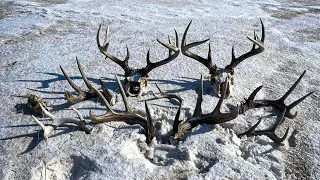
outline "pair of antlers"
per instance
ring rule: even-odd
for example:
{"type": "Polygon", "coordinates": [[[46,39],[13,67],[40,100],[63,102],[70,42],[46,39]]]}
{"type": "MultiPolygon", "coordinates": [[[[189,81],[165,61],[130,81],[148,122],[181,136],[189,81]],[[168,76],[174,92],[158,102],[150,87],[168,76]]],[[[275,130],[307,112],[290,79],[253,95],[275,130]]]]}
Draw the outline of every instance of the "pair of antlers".
{"type": "Polygon", "coordinates": [[[101,26],[100,24],[97,34],[96,39],[98,47],[100,52],[124,69],[125,73],[125,77],[127,77],[134,73],[138,73],[145,77],[148,77],[148,73],[154,69],[167,63],[168,63],[174,59],[179,55],[180,51],[178,47],[179,47],[178,35],[175,29],[175,45],[171,44],[170,38],[168,38],[169,40],[169,44],[164,43],[157,39],[158,40],[156,41],[169,50],[169,54],[168,57],[160,61],[152,63],[150,59],[150,49],[148,50],[146,58],[147,63],[146,67],[140,69],[136,69],[130,68],[128,64],[130,57],[129,49],[127,45],[126,46],[126,56],[124,60],[121,60],[113,55],[108,51],[109,44],[109,40],[108,36],[109,32],[109,26],[107,26],[104,41],[102,45],[101,44],[99,39],[100,35],[101,26]]]}
{"type": "MultiPolygon", "coordinates": [[[[280,144],[285,140],[288,134],[289,129],[288,127],[283,137],[278,137],[275,133],[276,128],[281,124],[282,124],[286,117],[292,119],[296,117],[297,111],[294,115],[289,111],[296,106],[313,93],[313,91],[302,97],[297,100],[289,105],[285,105],[284,100],[290,95],[297,85],[300,82],[306,71],[304,71],[297,80],[292,86],[282,97],[277,100],[254,100],[255,96],[262,87],[261,86],[254,90],[246,101],[236,106],[236,108],[226,113],[221,113],[220,109],[223,102],[223,96],[220,97],[218,102],[216,106],[212,112],[208,114],[203,114],[201,105],[203,98],[202,99],[203,89],[203,81],[201,75],[200,84],[196,105],[193,116],[185,121],[181,121],[179,118],[180,116],[182,103],[181,103],[174,120],[172,134],[170,142],[174,144],[178,142],[185,134],[188,131],[200,124],[218,124],[233,120],[239,115],[250,109],[270,106],[281,111],[282,113],[278,118],[275,124],[271,128],[263,130],[255,130],[261,121],[261,119],[252,127],[246,132],[238,135],[238,137],[242,137],[243,135],[252,136],[265,135],[272,139],[275,143],[280,144]]],[[[178,99],[179,102],[182,102],[180,97],[175,95],[170,94],[166,94],[160,91],[160,95],[154,96],[157,98],[173,98],[178,99]]],[[[222,89],[223,95],[225,95],[227,87],[227,83],[225,82],[222,89]]]]}
{"type": "MultiPolygon", "coordinates": [[[[209,48],[207,58],[204,58],[196,54],[192,53],[189,49],[202,44],[210,40],[211,39],[208,39],[191,43],[187,44],[186,41],[186,37],[192,21],[191,20],[184,32],[182,39],[181,48],[181,52],[188,57],[189,57],[199,62],[208,68],[210,72],[210,74],[214,74],[217,70],[218,68],[217,66],[212,64],[211,49],[211,45],[209,42],[209,48]]],[[[234,47],[232,47],[232,59],[230,64],[225,67],[225,69],[233,70],[239,63],[248,58],[258,54],[264,51],[265,31],[264,25],[260,17],[260,20],[262,28],[261,32],[262,30],[261,40],[256,34],[254,30],[254,38],[247,37],[253,44],[251,49],[249,52],[245,53],[240,56],[236,58],[235,55],[234,51],[234,47]]]]}

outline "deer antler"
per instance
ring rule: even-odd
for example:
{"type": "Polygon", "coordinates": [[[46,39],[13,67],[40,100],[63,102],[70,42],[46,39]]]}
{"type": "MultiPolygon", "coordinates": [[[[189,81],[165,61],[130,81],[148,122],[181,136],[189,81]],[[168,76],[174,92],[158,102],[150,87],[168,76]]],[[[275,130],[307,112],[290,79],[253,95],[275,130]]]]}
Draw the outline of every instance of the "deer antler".
{"type": "Polygon", "coordinates": [[[99,116],[95,116],[90,110],[90,119],[95,123],[99,123],[117,121],[122,121],[127,123],[131,125],[134,124],[138,124],[143,127],[145,131],[146,141],[149,144],[154,137],[154,129],[149,109],[146,102],[145,103],[146,113],[147,117],[146,119],[140,115],[133,113],[132,109],[128,103],[124,90],[117,75],[116,74],[116,78],[121,94],[122,98],[124,102],[126,110],[125,112],[120,112],[118,113],[113,111],[110,105],[103,95],[97,90],[93,87],[94,90],[99,96],[103,101],[108,111],[106,114],[99,116]]]}
{"type": "MultiPolygon", "coordinates": [[[[210,74],[214,74],[217,70],[217,66],[212,64],[211,50],[211,46],[209,42],[209,47],[208,54],[206,59],[200,56],[189,51],[190,48],[200,45],[210,40],[211,39],[202,40],[204,41],[199,41],[188,44],[186,44],[186,36],[192,22],[191,20],[184,32],[182,40],[181,48],[182,54],[183,54],[201,63],[206,66],[209,70],[210,74]]],[[[232,46],[232,60],[230,64],[231,65],[226,66],[225,69],[234,69],[239,63],[248,58],[264,51],[264,46],[265,32],[263,23],[261,19],[260,17],[260,21],[262,26],[262,34],[261,41],[257,36],[255,32],[254,33],[254,39],[247,37],[250,41],[254,42],[253,43],[253,45],[252,50],[242,55],[237,58],[235,58],[234,49],[232,46]],[[257,48],[255,47],[258,46],[257,48]]]]}
{"type": "MultiPolygon", "coordinates": [[[[171,137],[171,142],[175,143],[184,136],[184,133],[200,124],[218,124],[233,120],[234,119],[238,116],[239,112],[239,108],[237,105],[236,109],[228,113],[221,113],[220,109],[223,101],[223,96],[221,96],[215,108],[211,113],[207,114],[202,114],[202,110],[201,105],[203,98],[202,99],[203,93],[203,79],[201,75],[200,84],[200,85],[198,93],[197,101],[195,109],[193,116],[180,124],[179,124],[175,134],[171,137]]],[[[225,95],[227,87],[227,83],[224,83],[223,88],[223,95],[225,95]]],[[[176,118],[180,116],[180,111],[177,112],[176,118]]]]}
{"type": "Polygon", "coordinates": [[[260,17],[260,20],[262,28],[262,32],[261,39],[259,39],[254,30],[254,38],[247,37],[249,40],[253,42],[253,44],[252,49],[248,52],[242,55],[237,58],[235,58],[234,49],[234,47],[232,47],[232,60],[230,64],[225,67],[227,69],[233,69],[240,63],[244,60],[250,57],[258,54],[264,51],[264,47],[265,33],[264,25],[261,19],[260,17]],[[257,49],[256,47],[257,45],[257,49]]]}
{"type": "Polygon", "coordinates": [[[304,71],[297,80],[287,92],[280,98],[276,100],[254,100],[255,95],[256,95],[263,86],[260,86],[256,88],[245,102],[241,104],[240,112],[243,113],[248,110],[250,109],[263,107],[270,106],[271,106],[280,110],[283,111],[286,109],[285,117],[292,119],[296,118],[297,112],[296,112],[293,114],[289,111],[301,102],[306,98],[311,95],[314,91],[311,92],[297,100],[289,105],[285,105],[284,101],[292,92],[300,81],[304,75],[306,71],[304,71]]]}
{"type": "Polygon", "coordinates": [[[90,134],[93,128],[92,126],[88,125],[88,124],[80,113],[81,112],[77,111],[74,107],[73,109],[77,114],[79,118],[59,118],[55,116],[49,112],[40,104],[39,105],[40,107],[45,114],[53,120],[52,123],[52,124],[46,126],[35,117],[32,115],[33,118],[39,126],[43,129],[44,133],[44,137],[46,141],[48,138],[54,130],[63,124],[68,123],[72,123],[77,125],[78,126],[88,134],[90,134]]]}
{"type": "Polygon", "coordinates": [[[107,26],[104,41],[105,42],[101,45],[99,38],[100,36],[101,25],[100,24],[97,34],[96,38],[98,47],[100,52],[123,68],[125,72],[125,77],[129,77],[132,73],[136,73],[137,72],[146,77],[147,77],[149,72],[155,68],[165,64],[171,61],[176,58],[179,54],[180,50],[177,47],[179,46],[178,37],[176,30],[175,29],[175,33],[176,45],[175,46],[169,43],[170,44],[166,44],[157,39],[157,42],[164,46],[165,47],[169,50],[169,56],[166,58],[158,62],[152,63],[150,60],[150,49],[148,50],[147,57],[147,66],[141,69],[133,69],[128,66],[128,62],[130,57],[128,46],[126,46],[127,54],[124,60],[121,60],[113,55],[109,52],[108,51],[109,42],[108,38],[109,30],[109,26],[107,26]]]}
{"type": "MultiPolygon", "coordinates": [[[[64,76],[69,83],[79,94],[79,96],[75,97],[69,91],[65,91],[65,97],[68,102],[72,104],[73,104],[93,98],[98,97],[98,96],[93,89],[93,87],[89,81],[88,80],[83,71],[83,69],[77,57],[76,58],[76,59],[79,71],[80,71],[82,78],[89,90],[90,91],[86,92],[80,89],[70,78],[66,73],[64,69],[63,69],[61,65],[60,68],[62,71],[64,76]]],[[[110,104],[113,105],[115,104],[115,98],[113,97],[108,89],[102,81],[100,78],[100,83],[102,87],[103,92],[102,92],[107,99],[110,104]]]]}
{"type": "Polygon", "coordinates": [[[282,137],[277,136],[275,133],[276,128],[285,120],[286,109],[285,108],[279,118],[278,117],[275,123],[271,128],[264,130],[255,130],[256,128],[260,123],[262,119],[261,117],[258,122],[247,131],[244,133],[239,134],[238,137],[240,138],[245,135],[249,137],[252,136],[256,136],[265,135],[275,142],[275,143],[280,144],[285,140],[287,136],[289,131],[289,126],[287,129],[285,133],[282,137]]]}
{"type": "MultiPolygon", "coordinates": [[[[175,94],[168,94],[163,92],[160,88],[157,83],[155,84],[159,91],[159,93],[157,94],[153,93],[153,96],[157,99],[165,98],[172,99],[176,99],[180,103],[178,111],[175,117],[175,121],[174,119],[172,134],[174,134],[178,131],[178,127],[181,122],[179,118],[182,110],[182,108],[184,105],[184,100],[179,96],[175,94]]],[[[152,100],[154,99],[150,99],[148,100],[152,100]]]]}
{"type": "Polygon", "coordinates": [[[189,51],[190,48],[200,45],[210,40],[211,39],[202,40],[204,41],[199,41],[188,44],[186,44],[186,39],[187,33],[189,29],[192,22],[191,20],[190,22],[186,28],[185,30],[182,38],[181,49],[182,54],[186,55],[186,56],[191,58],[201,63],[207,67],[209,69],[210,73],[210,74],[214,74],[217,70],[217,69],[216,65],[212,65],[211,50],[211,46],[209,42],[209,49],[207,57],[207,59],[204,58],[200,56],[189,51]]]}

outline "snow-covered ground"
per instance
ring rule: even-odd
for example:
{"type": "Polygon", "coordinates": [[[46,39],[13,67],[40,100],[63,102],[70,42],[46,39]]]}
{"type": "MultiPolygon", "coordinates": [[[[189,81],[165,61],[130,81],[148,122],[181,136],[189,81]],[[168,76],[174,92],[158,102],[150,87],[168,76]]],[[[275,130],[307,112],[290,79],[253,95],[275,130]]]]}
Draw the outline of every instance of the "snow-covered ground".
{"type": "MultiPolygon", "coordinates": [[[[1,0],[0,5],[0,110],[0,179],[186,179],[318,179],[320,175],[320,139],[319,135],[320,127],[319,119],[320,107],[319,95],[320,85],[320,2],[308,0],[239,0],[212,1],[170,0],[125,0],[121,1],[101,0],[1,0]],[[175,28],[178,33],[180,42],[184,30],[188,23],[193,20],[188,36],[188,42],[210,38],[212,46],[212,60],[219,66],[226,66],[231,61],[231,46],[235,46],[236,56],[251,49],[251,43],[245,36],[252,37],[253,30],[257,30],[260,36],[259,16],[264,21],[266,32],[265,51],[241,63],[235,70],[235,89],[233,97],[224,102],[224,110],[227,103],[235,105],[241,103],[259,84],[264,86],[257,98],[273,99],[281,97],[305,69],[307,73],[285,103],[289,103],[314,90],[315,92],[295,108],[299,115],[294,119],[287,119],[276,132],[282,136],[286,128],[290,127],[289,135],[283,146],[277,146],[267,137],[263,136],[238,139],[237,134],[243,132],[257,122],[259,116],[266,117],[258,128],[263,129],[276,119],[270,116],[269,108],[252,110],[232,121],[218,125],[202,125],[195,128],[177,146],[166,144],[178,106],[176,102],[163,99],[148,102],[155,126],[158,145],[151,149],[144,142],[143,130],[137,125],[128,125],[124,123],[107,123],[95,125],[92,133],[88,135],[71,125],[58,128],[46,143],[38,134],[39,127],[33,120],[26,106],[26,95],[35,94],[44,98],[49,104],[55,115],[63,117],[76,115],[70,108],[77,108],[88,120],[90,109],[96,114],[105,112],[105,107],[93,99],[70,106],[64,99],[64,90],[74,91],[64,78],[58,65],[62,65],[80,87],[85,88],[76,64],[75,57],[79,58],[86,74],[95,87],[100,88],[99,78],[103,79],[112,92],[117,95],[119,101],[113,108],[117,110],[125,110],[114,77],[117,73],[123,81],[123,70],[117,65],[104,57],[97,48],[95,37],[99,24],[110,25],[110,52],[121,58],[125,57],[125,44],[129,47],[131,55],[129,65],[136,68],[145,66],[147,49],[151,47],[151,61],[159,61],[167,56],[167,50],[157,43],[156,39],[166,41],[168,34],[173,40],[175,28]],[[147,153],[153,153],[154,158],[150,159],[147,153]]],[[[183,119],[192,116],[196,101],[200,75],[208,76],[208,71],[203,65],[180,54],[175,60],[150,72],[150,90],[157,91],[154,84],[157,82],[163,91],[180,95],[185,101],[183,119]]],[[[204,81],[203,113],[211,112],[219,99],[213,94],[209,81],[204,81]]],[[[141,98],[129,98],[129,102],[135,111],[145,116],[144,100],[153,96],[146,96],[141,98]]],[[[205,57],[208,45],[196,47],[194,51],[205,57]]]]}

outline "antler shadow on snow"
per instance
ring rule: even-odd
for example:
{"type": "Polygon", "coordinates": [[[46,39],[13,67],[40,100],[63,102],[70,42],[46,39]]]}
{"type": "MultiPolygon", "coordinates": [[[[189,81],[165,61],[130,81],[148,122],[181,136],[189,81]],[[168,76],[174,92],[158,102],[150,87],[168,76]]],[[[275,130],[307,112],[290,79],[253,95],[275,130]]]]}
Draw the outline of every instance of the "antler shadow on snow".
{"type": "MultiPolygon", "coordinates": [[[[22,154],[20,155],[28,153],[35,149],[41,142],[45,140],[45,138],[43,135],[43,130],[38,130],[40,131],[35,131],[37,132],[23,134],[9,137],[1,138],[0,141],[4,141],[9,140],[21,138],[31,137],[32,139],[29,144],[27,148],[23,152],[19,153],[22,154]]],[[[80,128],[72,125],[64,124],[57,129],[60,130],[64,130],[50,136],[51,138],[77,131],[82,131],[80,128]]],[[[39,126],[36,124],[29,124],[25,125],[17,125],[1,127],[2,128],[9,128],[22,127],[39,126]]]]}

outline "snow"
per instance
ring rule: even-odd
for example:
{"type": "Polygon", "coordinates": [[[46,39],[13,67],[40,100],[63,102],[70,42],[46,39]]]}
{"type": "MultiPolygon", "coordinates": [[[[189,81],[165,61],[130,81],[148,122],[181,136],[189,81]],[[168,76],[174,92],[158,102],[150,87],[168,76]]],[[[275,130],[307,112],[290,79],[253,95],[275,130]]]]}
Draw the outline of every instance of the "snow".
{"type": "MultiPolygon", "coordinates": [[[[186,179],[316,179],[320,177],[319,121],[320,105],[319,97],[320,83],[319,79],[320,63],[319,59],[320,39],[319,19],[320,3],[316,1],[280,0],[257,0],[223,1],[203,0],[199,1],[181,0],[124,0],[120,1],[102,0],[2,0],[0,4],[0,96],[1,100],[0,113],[0,179],[186,179]],[[178,106],[177,102],[164,99],[148,101],[148,105],[154,122],[156,137],[149,147],[145,142],[145,138],[141,127],[118,122],[93,125],[95,130],[89,135],[71,125],[57,128],[47,142],[37,136],[39,128],[33,120],[25,105],[29,94],[35,94],[45,99],[53,109],[53,114],[59,117],[76,116],[72,109],[76,107],[88,120],[90,109],[96,114],[103,114],[106,108],[95,100],[90,100],[69,106],[64,99],[64,90],[74,91],[64,78],[59,67],[60,64],[81,88],[86,89],[76,65],[75,57],[78,57],[88,78],[96,88],[100,88],[99,77],[103,80],[114,94],[118,94],[118,103],[112,108],[123,111],[124,107],[114,76],[115,72],[123,81],[123,71],[118,65],[105,59],[97,48],[95,37],[99,24],[110,25],[110,51],[122,60],[125,55],[125,45],[129,47],[131,56],[129,65],[136,68],[145,66],[146,52],[151,49],[151,61],[158,61],[166,57],[167,51],[156,40],[166,41],[168,35],[174,40],[174,28],[178,33],[180,42],[185,27],[192,20],[187,40],[189,42],[210,38],[212,49],[212,60],[219,66],[226,66],[231,61],[231,48],[234,44],[236,56],[251,49],[251,43],[245,36],[251,37],[255,29],[260,36],[259,16],[264,21],[266,32],[266,48],[264,52],[239,64],[235,71],[235,87],[233,97],[223,102],[223,110],[227,109],[227,104],[237,105],[258,86],[265,85],[257,95],[257,99],[274,99],[282,96],[304,70],[308,71],[295,90],[286,100],[287,104],[312,91],[316,91],[295,108],[299,115],[294,119],[287,119],[276,132],[281,136],[289,126],[289,135],[283,146],[278,146],[265,136],[237,138],[236,134],[243,132],[256,123],[260,115],[264,118],[258,128],[262,129],[268,127],[277,117],[271,116],[268,108],[252,110],[232,121],[217,125],[202,125],[195,128],[177,145],[168,145],[168,138],[178,106]]],[[[150,90],[157,91],[154,83],[158,83],[163,91],[180,95],[184,100],[184,112],[181,118],[189,118],[193,113],[201,74],[208,76],[208,71],[203,65],[180,54],[175,60],[154,70],[149,74],[150,90]]],[[[204,81],[203,113],[211,113],[219,99],[213,95],[209,81],[204,81]]],[[[135,111],[145,117],[144,100],[152,98],[152,95],[140,98],[129,98],[129,102],[135,111]]],[[[194,51],[203,56],[207,54],[208,44],[197,47],[194,51]]]]}

